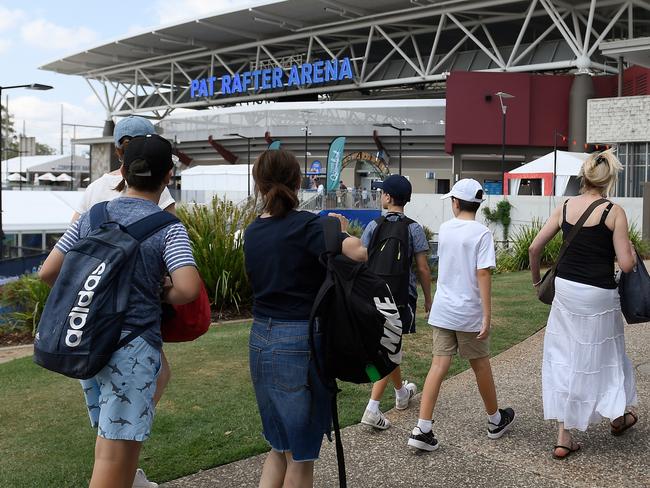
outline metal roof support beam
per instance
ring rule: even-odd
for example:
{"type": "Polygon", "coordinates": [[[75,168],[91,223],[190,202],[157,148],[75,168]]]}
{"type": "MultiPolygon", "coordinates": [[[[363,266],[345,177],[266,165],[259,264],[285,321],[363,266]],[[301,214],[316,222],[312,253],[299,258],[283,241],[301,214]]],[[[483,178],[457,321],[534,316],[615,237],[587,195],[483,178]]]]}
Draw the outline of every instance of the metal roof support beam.
{"type": "Polygon", "coordinates": [[[588,51],[589,44],[592,26],[593,26],[593,22],[596,4],[596,0],[591,0],[589,11],[589,15],[588,17],[586,29],[585,38],[582,51],[585,56],[588,51]]]}
{"type": "Polygon", "coordinates": [[[436,30],[434,39],[430,53],[425,72],[428,76],[431,72],[431,68],[435,57],[441,34],[444,28],[446,17],[443,13],[440,17],[437,30],[436,30]]]}
{"type": "MultiPolygon", "coordinates": [[[[556,24],[552,23],[543,33],[536,38],[534,42],[529,45],[514,61],[511,66],[515,66],[518,65],[519,61],[523,59],[528,53],[537,47],[552,31],[556,29],[556,24]]],[[[568,12],[563,14],[564,17],[568,16],[568,12]]]]}
{"type": "MultiPolygon", "coordinates": [[[[366,83],[391,57],[396,51],[394,46],[393,49],[378,63],[368,75],[367,77],[361,80],[361,83],[366,83]]],[[[399,48],[410,36],[404,36],[397,44],[399,48]]]]}
{"type": "Polygon", "coordinates": [[[581,29],[575,10],[571,10],[571,16],[573,24],[574,37],[576,38],[578,47],[583,44],[581,29]]]}
{"type": "Polygon", "coordinates": [[[283,68],[283,67],[280,62],[276,59],[264,45],[260,45],[261,48],[278,67],[283,68]]]}
{"type": "MultiPolygon", "coordinates": [[[[586,26],[584,27],[588,27],[588,19],[585,17],[579,12],[576,13],[578,19],[586,26]]],[[[590,29],[591,34],[596,38],[600,37],[598,32],[597,32],[593,26],[590,29]]]]}
{"type": "Polygon", "coordinates": [[[424,66],[419,47],[415,38],[412,34],[411,36],[410,36],[416,57],[420,68],[420,71],[424,76],[425,72],[425,66],[424,66]]]}
{"type": "MultiPolygon", "coordinates": [[[[445,55],[432,69],[429,75],[431,75],[437,71],[451,56],[455,54],[460,47],[465,43],[469,36],[466,33],[465,36],[445,55]]],[[[471,33],[476,30],[478,26],[474,26],[469,32],[471,33]]]]}
{"type": "Polygon", "coordinates": [[[577,47],[577,42],[568,28],[564,20],[560,15],[553,4],[548,0],[540,0],[541,3],[547,11],[549,16],[567,43],[574,53],[576,57],[580,57],[581,54],[577,47]]]}
{"type": "Polygon", "coordinates": [[[461,22],[457,20],[455,16],[449,13],[448,16],[468,37],[489,57],[499,66],[503,69],[505,69],[505,64],[501,59],[501,61],[495,56],[491,52],[477,37],[464,26],[461,22]]]}
{"type": "Polygon", "coordinates": [[[600,44],[610,31],[624,12],[629,6],[630,2],[626,2],[617,12],[611,20],[610,22],[601,33],[601,34],[588,51],[587,56],[591,57],[593,53],[600,45],[600,44]]]}
{"type": "Polygon", "coordinates": [[[219,54],[215,53],[214,53],[212,57],[218,61],[230,74],[232,76],[236,75],[235,74],[235,73],[223,59],[219,54]]]}
{"type": "Polygon", "coordinates": [[[334,59],[338,56],[335,56],[333,52],[324,44],[318,36],[313,36],[313,39],[317,41],[318,45],[319,43],[320,45],[330,57],[332,59],[334,59]]]}
{"type": "Polygon", "coordinates": [[[234,29],[220,25],[214,24],[205,20],[196,20],[195,22],[200,25],[204,26],[217,31],[224,32],[255,41],[259,40],[259,37],[250,32],[239,29],[234,29]]]}
{"type": "MultiPolygon", "coordinates": [[[[388,36],[382,28],[378,24],[376,27],[377,30],[391,45],[414,70],[422,76],[425,76],[424,72],[421,70],[401,48],[401,47],[397,45],[393,39],[388,36]]],[[[407,35],[406,39],[411,35],[407,35]]]]}
{"type": "Polygon", "coordinates": [[[500,62],[501,66],[505,69],[506,68],[506,64],[491,35],[485,24],[481,24],[481,26],[494,52],[499,59],[501,63],[500,62]]]}
{"type": "Polygon", "coordinates": [[[109,107],[108,95],[106,92],[106,102],[104,102],[100,96],[91,82],[89,78],[84,78],[87,83],[88,84],[98,100],[107,112],[111,111],[109,107]]]}
{"type": "Polygon", "coordinates": [[[365,53],[363,60],[360,77],[360,82],[363,82],[365,79],[365,74],[368,62],[370,52],[373,39],[374,31],[374,26],[371,25],[369,31],[368,38],[366,46],[365,53]]]}
{"type": "Polygon", "coordinates": [[[519,33],[516,41],[507,63],[506,64],[506,69],[513,64],[513,60],[517,52],[522,41],[531,18],[537,4],[537,0],[532,0],[529,9],[528,9],[521,29],[519,33]]]}
{"type": "Polygon", "coordinates": [[[633,4],[630,2],[628,6],[628,39],[633,39],[634,37],[634,27],[633,29],[634,23],[633,4]]]}

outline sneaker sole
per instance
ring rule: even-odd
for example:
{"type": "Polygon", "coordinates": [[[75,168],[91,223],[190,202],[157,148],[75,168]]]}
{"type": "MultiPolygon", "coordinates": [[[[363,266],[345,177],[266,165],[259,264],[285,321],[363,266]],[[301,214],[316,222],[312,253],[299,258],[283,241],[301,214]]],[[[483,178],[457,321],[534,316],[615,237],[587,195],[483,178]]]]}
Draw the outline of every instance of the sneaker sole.
{"type": "Polygon", "coordinates": [[[361,419],[361,424],[363,424],[371,427],[378,430],[388,430],[386,429],[390,428],[391,424],[387,422],[388,423],[384,426],[383,427],[378,425],[377,424],[362,420],[361,419]]]}
{"type": "Polygon", "coordinates": [[[515,418],[513,417],[512,421],[501,431],[498,433],[490,433],[488,430],[488,435],[487,433],[489,439],[494,440],[501,438],[506,432],[508,432],[514,423],[515,422],[515,418]]]}
{"type": "Polygon", "coordinates": [[[408,442],[408,446],[410,447],[429,452],[432,452],[438,449],[439,445],[439,443],[438,443],[433,446],[427,443],[414,439],[409,439],[408,442]]]}

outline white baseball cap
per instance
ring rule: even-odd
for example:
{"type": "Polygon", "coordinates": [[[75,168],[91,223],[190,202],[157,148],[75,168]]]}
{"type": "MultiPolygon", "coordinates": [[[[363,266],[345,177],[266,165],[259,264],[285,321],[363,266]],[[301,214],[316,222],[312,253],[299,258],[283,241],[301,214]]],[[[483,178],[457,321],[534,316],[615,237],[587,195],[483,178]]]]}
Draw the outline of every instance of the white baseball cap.
{"type": "Polygon", "coordinates": [[[445,199],[453,197],[467,202],[480,203],[484,200],[484,191],[480,183],[473,179],[461,179],[455,184],[450,192],[442,196],[441,199],[445,199]]]}

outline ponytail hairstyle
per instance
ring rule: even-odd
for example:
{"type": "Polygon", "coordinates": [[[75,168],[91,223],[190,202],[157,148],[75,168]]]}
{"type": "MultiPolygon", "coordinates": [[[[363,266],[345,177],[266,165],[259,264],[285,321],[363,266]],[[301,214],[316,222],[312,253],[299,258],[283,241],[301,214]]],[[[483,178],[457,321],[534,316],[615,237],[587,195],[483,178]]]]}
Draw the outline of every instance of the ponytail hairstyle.
{"type": "MultiPolygon", "coordinates": [[[[120,167],[123,163],[123,160],[125,151],[131,139],[129,136],[125,136],[122,141],[120,148],[116,147],[115,149],[115,153],[120,163],[120,167]]],[[[121,193],[126,190],[127,183],[124,177],[120,182],[113,190],[121,193]]]]}
{"type": "Polygon", "coordinates": [[[264,210],[275,217],[283,217],[298,206],[299,202],[297,194],[301,181],[301,174],[300,165],[293,153],[286,150],[266,150],[256,160],[252,169],[256,192],[261,195],[264,210]]]}
{"type": "Polygon", "coordinates": [[[614,188],[618,179],[618,174],[623,168],[621,164],[615,155],[613,149],[609,149],[605,151],[593,153],[584,163],[578,175],[582,180],[581,187],[581,192],[585,192],[589,190],[597,190],[603,196],[608,196],[614,188]]]}

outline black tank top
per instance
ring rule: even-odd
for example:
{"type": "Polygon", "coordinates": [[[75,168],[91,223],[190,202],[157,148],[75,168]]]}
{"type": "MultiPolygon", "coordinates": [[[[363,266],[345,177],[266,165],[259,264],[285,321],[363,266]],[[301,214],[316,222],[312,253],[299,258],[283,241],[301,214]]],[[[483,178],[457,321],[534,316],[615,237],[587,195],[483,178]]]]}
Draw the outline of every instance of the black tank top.
{"type": "MultiPolygon", "coordinates": [[[[615,252],[613,242],[613,231],[606,226],[605,221],[614,203],[610,202],[603,212],[600,221],[597,225],[587,227],[583,226],[573,240],[557,268],[557,276],[564,279],[605,289],[615,289],[617,285],[614,278],[614,266],[615,252]]],[[[573,225],[566,222],[566,208],[568,200],[564,202],[562,226],[563,237],[565,240],[573,225]]]]}

